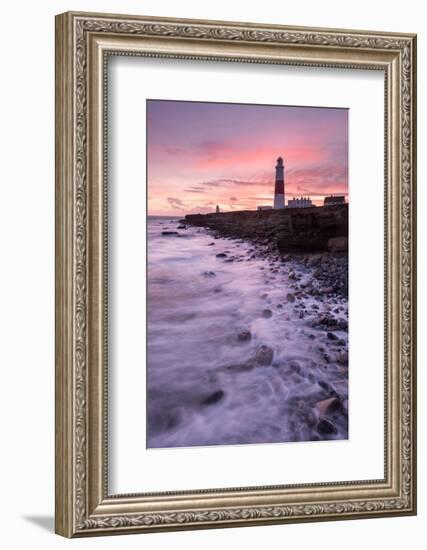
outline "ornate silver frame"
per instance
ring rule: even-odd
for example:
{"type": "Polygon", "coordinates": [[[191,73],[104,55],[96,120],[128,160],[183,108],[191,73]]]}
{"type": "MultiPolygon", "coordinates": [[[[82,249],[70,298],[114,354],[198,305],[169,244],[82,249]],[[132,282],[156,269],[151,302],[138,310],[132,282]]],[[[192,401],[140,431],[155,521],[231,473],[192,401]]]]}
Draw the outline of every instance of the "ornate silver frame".
{"type": "Polygon", "coordinates": [[[226,22],[169,19],[85,13],[66,13],[56,17],[56,513],[56,533],[69,537],[155,531],[405,515],[416,514],[416,419],[415,364],[416,220],[415,216],[416,136],[416,35],[289,27],[226,22]],[[257,63],[279,63],[323,67],[366,68],[385,72],[386,250],[386,414],[385,476],[383,480],[337,483],[125,495],[108,495],[106,472],[106,322],[105,251],[106,59],[108,55],[134,55],[257,63]]]}

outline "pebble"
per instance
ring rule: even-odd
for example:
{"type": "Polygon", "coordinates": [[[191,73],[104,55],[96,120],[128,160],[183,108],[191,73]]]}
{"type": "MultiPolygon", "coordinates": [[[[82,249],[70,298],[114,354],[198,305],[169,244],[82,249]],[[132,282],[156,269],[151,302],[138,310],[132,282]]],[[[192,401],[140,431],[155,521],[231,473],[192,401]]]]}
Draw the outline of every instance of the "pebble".
{"type": "Polygon", "coordinates": [[[257,350],[255,358],[257,364],[261,366],[268,366],[272,363],[274,355],[274,353],[273,349],[265,345],[263,345],[257,350]]]}
{"type": "Polygon", "coordinates": [[[248,330],[244,330],[238,334],[237,338],[241,341],[250,341],[252,337],[252,335],[250,331],[248,330]]]}
{"type": "Polygon", "coordinates": [[[262,316],[265,318],[271,318],[272,316],[272,311],[269,309],[264,309],[262,313],[262,316]]]}
{"type": "Polygon", "coordinates": [[[220,389],[216,391],[203,400],[201,404],[204,405],[209,405],[214,404],[223,399],[224,395],[225,395],[224,391],[220,389]]]}

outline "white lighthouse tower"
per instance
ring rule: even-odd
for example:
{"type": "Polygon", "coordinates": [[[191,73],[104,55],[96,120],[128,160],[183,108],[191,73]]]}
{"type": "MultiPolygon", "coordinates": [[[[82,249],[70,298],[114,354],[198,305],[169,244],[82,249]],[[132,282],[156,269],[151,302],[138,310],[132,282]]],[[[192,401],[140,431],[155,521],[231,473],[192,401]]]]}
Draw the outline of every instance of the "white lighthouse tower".
{"type": "Polygon", "coordinates": [[[275,179],[274,209],[280,209],[285,207],[285,201],[284,178],[284,169],[283,158],[279,157],[275,168],[276,172],[275,179]]]}

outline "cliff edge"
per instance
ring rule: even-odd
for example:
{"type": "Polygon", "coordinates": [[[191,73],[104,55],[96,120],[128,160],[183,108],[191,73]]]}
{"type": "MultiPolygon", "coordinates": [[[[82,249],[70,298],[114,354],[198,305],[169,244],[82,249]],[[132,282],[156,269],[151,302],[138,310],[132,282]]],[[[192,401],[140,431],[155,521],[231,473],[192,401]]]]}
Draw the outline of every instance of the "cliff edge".
{"type": "Polygon", "coordinates": [[[311,253],[324,251],[339,252],[346,252],[348,247],[348,204],[318,207],[297,208],[257,211],[242,211],[218,213],[189,215],[185,216],[185,222],[190,225],[208,228],[220,236],[226,236],[259,242],[275,248],[281,253],[311,253]]]}

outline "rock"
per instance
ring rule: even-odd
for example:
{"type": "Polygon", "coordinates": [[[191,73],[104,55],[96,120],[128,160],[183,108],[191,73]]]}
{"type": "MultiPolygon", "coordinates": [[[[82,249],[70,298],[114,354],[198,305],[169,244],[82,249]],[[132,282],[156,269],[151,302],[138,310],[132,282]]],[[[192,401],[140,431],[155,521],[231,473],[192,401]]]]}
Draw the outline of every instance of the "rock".
{"type": "Polygon", "coordinates": [[[181,224],[176,228],[179,229],[187,229],[187,226],[183,224],[181,224]]]}
{"type": "Polygon", "coordinates": [[[178,235],[178,232],[176,231],[162,231],[162,236],[171,236],[178,235]]]}
{"type": "Polygon", "coordinates": [[[230,263],[234,261],[234,259],[232,258],[226,258],[228,259],[224,260],[225,262],[230,263]]]}
{"type": "Polygon", "coordinates": [[[244,330],[237,335],[238,340],[241,341],[246,342],[251,340],[252,336],[252,335],[250,331],[246,329],[247,330],[244,330]]]}
{"type": "Polygon", "coordinates": [[[321,380],[317,382],[320,387],[327,393],[328,397],[335,397],[339,398],[338,394],[337,393],[331,385],[326,382],[322,380],[321,380]]]}
{"type": "Polygon", "coordinates": [[[286,296],[286,300],[289,302],[295,302],[295,295],[291,293],[288,293],[286,296]]]}
{"type": "Polygon", "coordinates": [[[297,373],[298,373],[301,371],[301,367],[298,361],[294,360],[292,360],[289,362],[289,366],[291,370],[297,373]]]}
{"type": "Polygon", "coordinates": [[[219,258],[226,258],[227,256],[227,254],[225,253],[220,253],[216,254],[216,257],[219,258]]]}
{"type": "Polygon", "coordinates": [[[347,365],[348,363],[348,352],[345,350],[340,350],[337,356],[337,362],[341,365],[347,365]]]}
{"type": "Polygon", "coordinates": [[[271,318],[272,316],[272,311],[269,309],[264,309],[262,313],[262,316],[265,318],[271,318]]]}
{"type": "Polygon", "coordinates": [[[329,252],[334,253],[343,253],[348,251],[348,237],[336,237],[334,238],[330,238],[328,241],[328,248],[329,252]]]}
{"type": "Polygon", "coordinates": [[[274,355],[274,353],[273,349],[265,345],[263,345],[257,350],[256,354],[255,359],[257,365],[264,366],[268,366],[272,363],[274,355]]]}
{"type": "Polygon", "coordinates": [[[241,372],[246,372],[252,370],[255,366],[255,361],[254,359],[250,359],[244,363],[238,364],[234,364],[226,366],[225,368],[227,371],[236,372],[236,373],[241,372]]]}
{"type": "Polygon", "coordinates": [[[209,246],[213,246],[217,243],[214,242],[212,242],[207,245],[209,246]]]}
{"type": "Polygon", "coordinates": [[[316,407],[318,410],[320,415],[322,416],[336,412],[341,410],[342,406],[341,401],[336,397],[330,397],[330,398],[320,401],[316,403],[316,407]]]}
{"type": "Polygon", "coordinates": [[[315,255],[313,255],[307,258],[307,265],[310,267],[314,267],[319,265],[321,261],[322,257],[321,255],[317,254],[315,255]]]}
{"type": "Polygon", "coordinates": [[[209,405],[214,404],[222,400],[225,394],[223,390],[222,391],[221,389],[216,391],[203,400],[201,404],[204,405],[209,405]]]}
{"type": "Polygon", "coordinates": [[[203,274],[205,276],[210,277],[214,277],[217,275],[212,271],[204,271],[203,274]]]}
{"type": "Polygon", "coordinates": [[[295,271],[290,271],[289,270],[288,277],[290,280],[294,280],[296,277],[295,273],[293,272],[295,271]]]}
{"type": "Polygon", "coordinates": [[[332,421],[324,417],[321,417],[318,422],[317,427],[317,431],[321,434],[329,435],[337,433],[337,429],[332,421]]]}
{"type": "Polygon", "coordinates": [[[322,294],[332,294],[334,292],[334,288],[335,287],[330,286],[326,287],[321,290],[322,294]]]}
{"type": "Polygon", "coordinates": [[[338,340],[338,338],[335,334],[331,332],[327,332],[327,338],[330,340],[338,340]]]}

